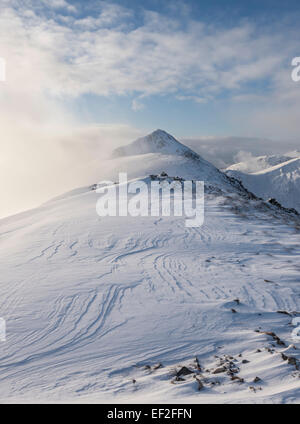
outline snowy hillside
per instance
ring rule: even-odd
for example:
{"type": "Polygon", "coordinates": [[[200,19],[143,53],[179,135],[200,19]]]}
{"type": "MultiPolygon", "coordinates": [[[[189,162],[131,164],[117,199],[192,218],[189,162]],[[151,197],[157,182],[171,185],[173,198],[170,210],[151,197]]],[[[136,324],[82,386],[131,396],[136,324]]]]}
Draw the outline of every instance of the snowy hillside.
{"type": "Polygon", "coordinates": [[[205,180],[207,191],[205,199],[205,219],[203,227],[187,228],[183,217],[98,217],[95,208],[99,194],[91,187],[79,189],[51,201],[34,210],[0,220],[0,256],[1,278],[0,316],[7,320],[7,341],[0,343],[0,398],[2,402],[56,402],[60,401],[81,402],[300,402],[300,344],[292,339],[291,319],[300,315],[299,282],[299,235],[300,221],[297,216],[266,204],[245,191],[242,187],[203,159],[161,132],[157,133],[133,143],[115,154],[115,158],[99,171],[99,178],[116,180],[118,172],[128,170],[130,179],[140,177],[149,183],[149,175],[165,172],[172,176],[205,180]],[[161,136],[168,141],[163,146],[158,142],[161,136]]]}
{"type": "Polygon", "coordinates": [[[278,155],[257,157],[245,162],[238,163],[231,166],[226,170],[226,174],[232,176],[241,181],[246,188],[263,199],[274,198],[284,206],[290,208],[294,208],[300,212],[300,152],[292,152],[283,156],[278,155]]]}
{"type": "Polygon", "coordinates": [[[274,166],[281,164],[290,160],[294,158],[300,157],[300,152],[292,152],[285,155],[280,155],[260,156],[256,157],[252,156],[247,161],[241,162],[234,164],[227,168],[229,170],[240,171],[246,173],[254,173],[265,170],[274,166]]]}
{"type": "Polygon", "coordinates": [[[140,154],[152,153],[156,153],[176,155],[180,155],[188,157],[198,157],[198,155],[189,148],[178,141],[171,135],[166,132],[159,129],[144,137],[138,139],[130,144],[129,145],[117,148],[114,152],[114,157],[123,156],[130,156],[140,154]]]}

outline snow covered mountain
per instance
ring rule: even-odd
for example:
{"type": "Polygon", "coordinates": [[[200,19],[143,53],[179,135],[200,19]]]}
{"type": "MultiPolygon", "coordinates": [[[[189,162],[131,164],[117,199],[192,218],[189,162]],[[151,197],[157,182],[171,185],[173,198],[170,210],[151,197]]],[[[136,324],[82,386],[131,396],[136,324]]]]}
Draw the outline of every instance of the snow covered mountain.
{"type": "Polygon", "coordinates": [[[202,158],[196,153],[176,140],[174,137],[162,130],[157,130],[152,133],[144,137],[139,138],[128,145],[118,148],[114,150],[110,161],[107,161],[101,172],[101,177],[109,177],[116,180],[120,171],[128,173],[129,178],[142,178],[146,175],[153,174],[158,174],[162,172],[166,172],[172,176],[179,175],[186,179],[195,179],[202,180],[217,187],[227,188],[232,191],[232,184],[226,175],[218,170],[217,168],[202,158]]]}
{"type": "Polygon", "coordinates": [[[120,147],[115,150],[113,156],[117,157],[120,156],[130,156],[139,154],[154,153],[158,153],[176,155],[180,155],[188,157],[200,157],[195,152],[175,139],[174,137],[163,130],[157,129],[157,130],[148,135],[144,137],[141,137],[130,144],[126,146],[120,147]]]}
{"type": "Polygon", "coordinates": [[[274,198],[285,207],[294,208],[300,212],[300,152],[292,152],[282,156],[278,155],[268,156],[264,156],[253,158],[248,161],[235,164],[226,169],[226,173],[242,182],[245,187],[252,192],[263,199],[274,198]]]}
{"type": "Polygon", "coordinates": [[[99,171],[100,178],[114,179],[120,171],[129,170],[129,177],[149,180],[149,174],[167,173],[172,176],[205,180],[207,191],[205,199],[205,221],[202,227],[186,228],[183,217],[99,217],[94,209],[99,196],[93,186],[74,190],[33,210],[0,220],[0,316],[6,319],[8,340],[0,343],[0,398],[2,402],[184,402],[300,402],[299,369],[299,343],[292,338],[291,318],[299,316],[299,217],[256,198],[235,181],[160,130],[115,152],[115,157],[99,171]]]}

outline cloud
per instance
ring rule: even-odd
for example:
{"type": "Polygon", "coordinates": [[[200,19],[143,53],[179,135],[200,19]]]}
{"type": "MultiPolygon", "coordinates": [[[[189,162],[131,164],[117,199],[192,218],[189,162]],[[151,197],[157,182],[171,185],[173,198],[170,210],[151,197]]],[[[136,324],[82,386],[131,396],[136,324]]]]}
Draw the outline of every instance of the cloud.
{"type": "Polygon", "coordinates": [[[173,94],[183,98],[208,99],[217,98],[232,90],[231,95],[245,94],[253,91],[251,83],[267,79],[274,90],[278,91],[279,73],[285,65],[291,51],[297,47],[291,40],[288,29],[276,32],[276,27],[272,31],[267,27],[263,30],[257,25],[243,22],[231,28],[222,28],[205,23],[185,19],[185,25],[181,23],[180,19],[144,10],[143,21],[138,23],[132,10],[112,3],[100,2],[92,14],[86,14],[82,17],[59,15],[60,8],[68,7],[66,0],[57,0],[53,3],[44,0],[45,5],[57,8],[57,13],[53,16],[29,6],[31,2],[19,2],[15,0],[13,4],[18,4],[18,8],[3,6],[0,20],[2,45],[7,44],[11,53],[4,49],[10,63],[10,68],[18,69],[19,73],[11,71],[11,79],[27,86],[29,68],[28,64],[30,60],[37,83],[35,89],[47,90],[56,95],[75,97],[85,93],[93,93],[100,96],[134,94],[138,96],[173,94]]]}
{"type": "Polygon", "coordinates": [[[234,156],[234,159],[236,163],[242,162],[246,161],[245,162],[253,161],[254,158],[255,160],[255,156],[250,152],[245,151],[241,150],[234,156]]]}
{"type": "MultiPolygon", "coordinates": [[[[10,115],[2,115],[0,120],[2,137],[0,148],[0,189],[1,195],[0,218],[36,206],[51,198],[74,188],[91,184],[98,181],[105,159],[109,156],[112,149],[121,144],[125,144],[142,135],[141,131],[127,125],[108,124],[104,125],[87,125],[81,126],[70,119],[62,123],[58,118],[60,111],[53,109],[50,120],[28,120],[20,122],[14,126],[10,115]]],[[[14,118],[18,121],[18,115],[14,118]]]]}
{"type": "MultiPolygon", "coordinates": [[[[76,7],[66,0],[44,0],[40,2],[33,0],[0,0],[0,56],[6,60],[6,83],[0,82],[1,133],[0,162],[1,216],[34,206],[50,197],[77,186],[90,183],[96,176],[102,161],[112,145],[128,142],[145,132],[128,125],[87,125],[67,106],[84,94],[103,96],[129,96],[133,99],[132,108],[137,111],[143,107],[142,99],[155,95],[170,95],[179,100],[203,103],[214,102],[225,97],[232,100],[230,116],[245,130],[255,128],[268,138],[272,131],[299,134],[299,91],[290,78],[290,61],[297,53],[296,36],[287,22],[281,29],[275,24],[262,26],[258,23],[242,22],[232,27],[194,21],[186,8],[182,20],[174,11],[168,16],[149,11],[141,11],[142,19],[138,19],[134,11],[126,7],[103,1],[92,2],[92,11],[86,2],[76,3],[76,7]],[[261,83],[267,87],[260,91],[261,83]]],[[[228,140],[219,139],[194,143],[204,156],[219,166],[232,163],[234,155],[240,150],[249,151],[255,154],[260,151],[259,142],[228,140]]],[[[264,141],[264,148],[273,145],[264,141]]]]}
{"type": "Polygon", "coordinates": [[[56,9],[65,9],[70,12],[76,12],[76,8],[75,6],[68,3],[67,1],[63,0],[41,0],[41,1],[45,6],[56,9]]]}
{"type": "Polygon", "coordinates": [[[143,103],[137,98],[132,100],[132,109],[135,111],[143,110],[145,107],[143,103]]]}

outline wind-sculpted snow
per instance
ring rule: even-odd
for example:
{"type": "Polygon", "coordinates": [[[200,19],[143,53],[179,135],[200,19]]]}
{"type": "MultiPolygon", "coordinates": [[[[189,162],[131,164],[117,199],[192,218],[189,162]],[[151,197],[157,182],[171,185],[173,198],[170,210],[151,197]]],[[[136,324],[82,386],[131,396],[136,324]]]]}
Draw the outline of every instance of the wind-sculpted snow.
{"type": "MultiPolygon", "coordinates": [[[[36,209],[0,221],[0,314],[7,322],[7,341],[0,343],[0,398],[2,402],[60,402],[299,402],[300,392],[298,362],[300,345],[292,339],[291,318],[299,315],[299,221],[283,211],[278,212],[275,206],[257,208],[256,199],[208,163],[184,157],[170,159],[170,155],[142,154],[145,182],[149,179],[149,170],[205,180],[208,190],[205,199],[205,221],[200,228],[186,228],[184,217],[99,217],[96,213],[97,194],[93,187],[73,191],[36,209]],[[234,380],[230,365],[220,374],[216,370],[224,355],[233,357],[239,378],[234,380]],[[193,370],[190,376],[178,377],[178,371],[183,364],[193,370]],[[201,371],[192,364],[196,356],[201,366],[201,371]],[[199,379],[203,382],[203,389],[198,391],[199,379]],[[252,381],[259,376],[259,384],[252,381]]],[[[128,157],[125,164],[132,169],[132,179],[142,173],[142,168],[134,168],[135,157],[128,157]]]]}
{"type": "Polygon", "coordinates": [[[253,331],[258,327],[278,332],[287,343],[292,343],[288,316],[276,314],[276,310],[299,311],[299,234],[293,226],[242,220],[221,205],[216,198],[207,202],[205,224],[200,228],[186,229],[183,218],[131,218],[97,217],[95,210],[97,194],[93,191],[39,208],[33,214],[0,221],[1,295],[1,316],[7,320],[7,342],[1,344],[0,371],[0,395],[2,400],[47,401],[68,400],[72,401],[137,400],[175,401],[185,399],[198,402],[282,400],[291,396],[299,400],[299,381],[276,354],[262,353],[246,373],[253,378],[258,371],[265,379],[263,390],[250,396],[249,387],[230,384],[198,394],[192,382],[173,386],[168,376],[171,368],[197,355],[202,363],[213,361],[213,355],[220,353],[252,355],[258,347],[268,346],[267,339],[253,331]],[[164,365],[156,374],[143,371],[138,366],[158,362],[164,365]],[[240,299],[241,305],[236,315],[231,312],[235,297],[240,299]]]}

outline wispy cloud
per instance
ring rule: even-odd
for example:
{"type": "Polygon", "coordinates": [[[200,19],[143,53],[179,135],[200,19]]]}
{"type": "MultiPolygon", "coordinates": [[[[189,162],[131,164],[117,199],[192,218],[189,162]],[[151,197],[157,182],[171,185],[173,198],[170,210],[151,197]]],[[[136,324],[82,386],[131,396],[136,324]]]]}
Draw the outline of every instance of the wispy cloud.
{"type": "Polygon", "coordinates": [[[133,94],[146,96],[158,94],[175,94],[197,98],[215,98],[225,94],[233,96],[253,91],[251,84],[268,78],[268,84],[272,89],[277,90],[279,71],[284,68],[291,52],[296,52],[296,42],[292,43],[289,32],[274,31],[267,27],[263,30],[254,24],[244,22],[232,28],[221,28],[208,23],[194,22],[191,17],[183,26],[179,19],[171,18],[154,12],[144,11],[143,21],[137,25],[133,11],[112,3],[100,2],[99,12],[81,17],[70,14],[66,17],[59,14],[60,8],[69,8],[68,3],[64,0],[57,0],[53,3],[44,0],[45,5],[58,8],[55,18],[32,8],[26,8],[26,2],[19,3],[19,7],[2,6],[1,20],[1,49],[5,43],[10,48],[6,50],[11,68],[10,77],[14,84],[20,83],[32,90],[28,73],[32,72],[35,89],[45,90],[57,95],[78,96],[84,93],[92,93],[106,96],[112,94],[122,95],[133,94]]]}

